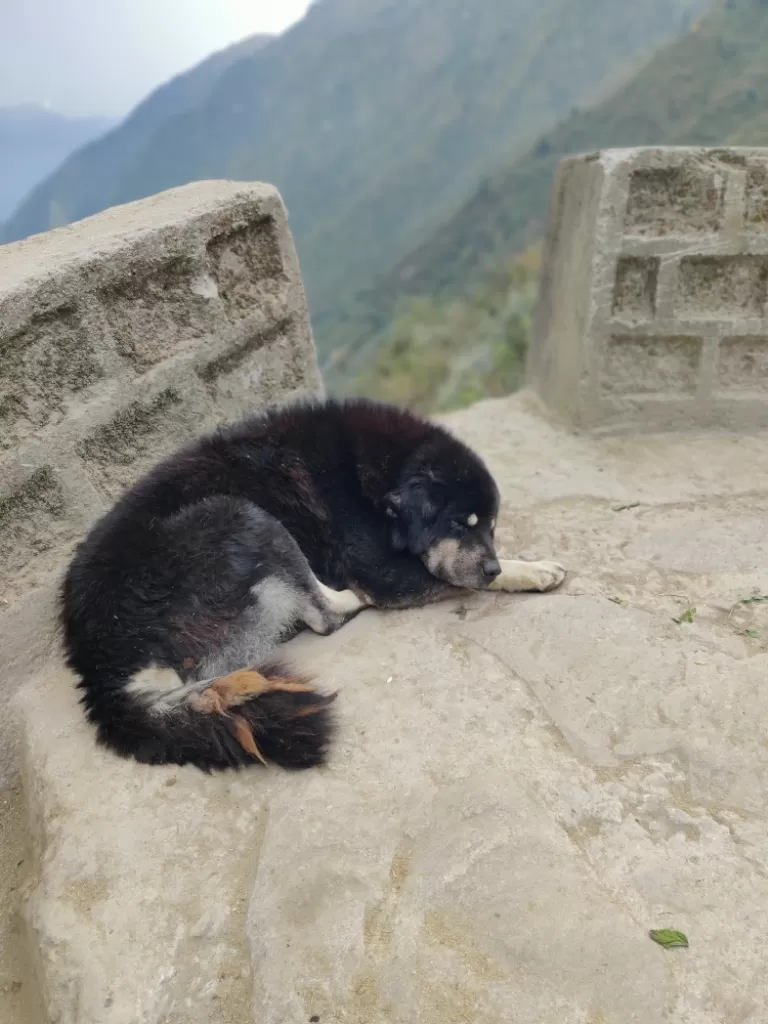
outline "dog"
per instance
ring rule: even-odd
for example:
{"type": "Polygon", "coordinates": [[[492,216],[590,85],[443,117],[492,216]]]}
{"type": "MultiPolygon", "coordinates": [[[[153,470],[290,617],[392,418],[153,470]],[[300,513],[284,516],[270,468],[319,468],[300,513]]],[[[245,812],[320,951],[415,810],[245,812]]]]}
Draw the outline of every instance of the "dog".
{"type": "Polygon", "coordinates": [[[152,764],[191,764],[207,772],[269,762],[293,770],[323,764],[333,736],[332,696],[271,659],[277,645],[303,628],[327,636],[366,608],[395,609],[415,607],[468,591],[549,591],[562,583],[566,572],[555,562],[499,561],[493,547],[500,492],[478,455],[440,426],[396,407],[363,400],[308,400],[269,410],[198,440],[165,459],[124,494],[78,547],[62,581],[60,615],[66,660],[79,679],[83,705],[100,743],[119,755],[152,764]]]}

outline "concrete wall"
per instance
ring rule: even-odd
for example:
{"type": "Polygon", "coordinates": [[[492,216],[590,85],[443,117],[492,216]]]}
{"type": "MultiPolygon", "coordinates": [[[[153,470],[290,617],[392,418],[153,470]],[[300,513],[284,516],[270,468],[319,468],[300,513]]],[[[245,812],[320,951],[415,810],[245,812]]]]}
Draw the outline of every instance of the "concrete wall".
{"type": "Polygon", "coordinates": [[[574,427],[609,432],[702,428],[752,429],[768,427],[768,150],[645,148],[629,150],[609,150],[564,160],[557,174],[545,251],[543,282],[529,365],[529,383],[555,414],[574,427]]]}
{"type": "Polygon", "coordinates": [[[321,390],[302,282],[282,200],[272,187],[205,181],[111,210],[83,222],[0,249],[0,697],[6,696],[45,654],[50,641],[52,575],[94,518],[152,461],[202,431],[290,393],[321,390]]]}

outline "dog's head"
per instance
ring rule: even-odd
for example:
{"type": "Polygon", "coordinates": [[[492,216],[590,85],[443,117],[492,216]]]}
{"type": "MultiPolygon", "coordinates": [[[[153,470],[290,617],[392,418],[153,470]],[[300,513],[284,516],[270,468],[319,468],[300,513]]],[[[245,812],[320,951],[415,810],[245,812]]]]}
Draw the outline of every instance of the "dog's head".
{"type": "Polygon", "coordinates": [[[492,477],[480,459],[458,442],[451,439],[418,456],[406,469],[397,487],[385,497],[386,513],[392,521],[391,539],[394,550],[409,551],[420,558],[434,576],[455,586],[479,589],[487,587],[501,571],[494,547],[494,533],[499,504],[499,493],[492,477]]]}

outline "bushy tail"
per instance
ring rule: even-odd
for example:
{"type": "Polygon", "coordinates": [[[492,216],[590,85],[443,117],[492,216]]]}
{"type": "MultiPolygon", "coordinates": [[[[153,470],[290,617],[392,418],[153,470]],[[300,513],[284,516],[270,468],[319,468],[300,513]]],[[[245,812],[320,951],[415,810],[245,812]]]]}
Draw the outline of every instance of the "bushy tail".
{"type": "MultiPolygon", "coordinates": [[[[114,688],[93,685],[85,680],[80,684],[85,691],[83,699],[89,719],[96,725],[99,742],[122,756],[153,764],[192,764],[206,772],[263,763],[301,771],[324,763],[333,733],[333,720],[330,707],[336,695],[324,695],[313,689],[307,679],[293,674],[276,662],[258,669],[243,669],[204,685],[183,686],[181,679],[176,689],[151,688],[151,670],[144,670],[140,686],[135,680],[114,688]]],[[[158,673],[167,675],[169,670],[159,668],[158,673]]]]}

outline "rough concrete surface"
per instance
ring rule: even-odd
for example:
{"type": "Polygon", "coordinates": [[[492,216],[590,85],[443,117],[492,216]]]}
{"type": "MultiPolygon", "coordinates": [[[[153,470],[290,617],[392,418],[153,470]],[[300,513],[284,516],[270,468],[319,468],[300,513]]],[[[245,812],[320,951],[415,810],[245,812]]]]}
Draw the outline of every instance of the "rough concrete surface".
{"type": "Polygon", "coordinates": [[[414,1024],[763,1024],[768,1018],[768,818],[768,753],[764,724],[768,710],[768,604],[740,600],[767,592],[768,447],[764,438],[722,435],[591,438],[568,435],[542,421],[534,397],[523,395],[455,413],[448,422],[486,456],[506,498],[498,531],[501,553],[555,556],[571,570],[563,590],[549,595],[483,595],[418,611],[363,614],[332,638],[301,637],[286,651],[339,693],[340,734],[328,768],[299,776],[259,770],[210,778],[191,770],[146,768],[98,751],[78,709],[70,676],[52,664],[18,696],[24,735],[24,778],[34,825],[24,913],[47,1017],[54,1024],[414,1024]],[[659,926],[685,930],[691,948],[664,952],[647,934],[659,926]]]}
{"type": "Polygon", "coordinates": [[[563,160],[557,175],[545,250],[543,283],[530,365],[530,383],[556,415],[575,427],[614,433],[699,427],[748,430],[768,425],[768,149],[643,148],[605,151],[563,160]]]}
{"type": "Polygon", "coordinates": [[[17,827],[22,811],[19,793],[17,748],[7,705],[10,695],[56,651],[54,593],[57,569],[91,522],[149,463],[203,431],[290,394],[322,391],[298,263],[280,195],[269,185],[204,181],[109,211],[77,224],[0,248],[0,901],[0,1024],[42,1020],[34,996],[17,916],[20,875],[29,868],[25,835],[17,827]]]}
{"type": "Polygon", "coordinates": [[[300,274],[280,195],[269,185],[202,182],[108,211],[63,229],[0,248],[0,556],[0,581],[6,600],[36,586],[85,527],[146,465],[201,431],[269,400],[321,387],[300,274]]]}

